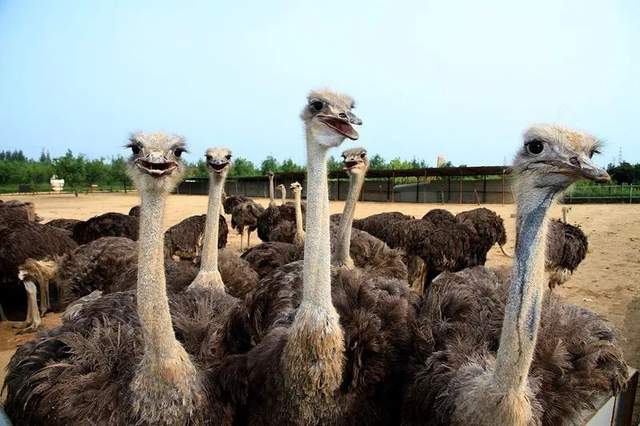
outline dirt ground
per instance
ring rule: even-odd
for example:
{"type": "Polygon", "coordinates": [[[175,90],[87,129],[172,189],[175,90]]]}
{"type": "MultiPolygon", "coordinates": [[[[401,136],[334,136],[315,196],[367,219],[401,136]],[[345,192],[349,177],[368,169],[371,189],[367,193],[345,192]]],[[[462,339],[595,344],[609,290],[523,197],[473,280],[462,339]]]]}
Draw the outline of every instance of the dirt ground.
{"type": "MultiPolygon", "coordinates": [[[[622,346],[628,363],[635,368],[640,367],[640,267],[640,205],[573,205],[568,215],[569,223],[581,225],[589,239],[589,253],[570,281],[555,291],[568,302],[585,306],[601,314],[612,322],[620,330],[622,346]]],[[[2,199],[21,199],[35,202],[37,214],[46,221],[56,218],[87,219],[95,215],[110,211],[127,213],[130,208],[138,203],[138,196],[135,192],[128,194],[93,194],[76,196],[68,195],[2,196],[2,199]]],[[[399,211],[419,217],[432,208],[445,208],[455,213],[477,207],[473,205],[457,205],[360,202],[357,207],[356,218],[385,211],[399,211]]],[[[191,215],[206,213],[207,196],[174,195],[169,198],[164,226],[168,227],[191,215]]],[[[5,324],[0,323],[0,383],[3,379],[5,367],[17,345],[29,339],[30,335],[16,336],[15,332],[5,324]]],[[[505,222],[508,234],[507,250],[513,252],[515,228],[514,205],[484,205],[502,216],[505,222]]],[[[503,256],[495,247],[488,255],[488,266],[508,265],[511,260],[503,256]]],[[[233,230],[229,235],[229,246],[239,250],[239,237],[233,230]]],[[[55,313],[45,316],[45,326],[52,327],[60,322],[55,313]]],[[[343,202],[331,202],[331,213],[341,212],[343,202]]],[[[552,217],[560,217],[562,207],[554,206],[551,213],[552,217]]],[[[255,234],[252,238],[252,244],[259,243],[255,234]]],[[[267,200],[257,200],[266,206],[267,200]]]]}

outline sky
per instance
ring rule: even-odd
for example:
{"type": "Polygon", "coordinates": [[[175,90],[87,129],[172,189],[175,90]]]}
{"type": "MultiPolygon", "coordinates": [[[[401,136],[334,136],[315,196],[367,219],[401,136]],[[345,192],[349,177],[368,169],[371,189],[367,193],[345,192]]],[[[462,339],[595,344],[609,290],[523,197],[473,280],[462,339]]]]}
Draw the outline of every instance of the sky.
{"type": "Polygon", "coordinates": [[[309,89],[325,87],[350,94],[357,102],[355,112],[363,119],[359,141],[342,144],[344,148],[362,146],[385,157],[420,158],[434,166],[439,153],[455,164],[498,165],[510,162],[526,127],[536,123],[554,123],[589,131],[607,142],[598,162],[603,165],[618,159],[620,150],[625,161],[640,162],[640,44],[640,2],[636,0],[434,1],[219,1],[54,1],[0,0],[0,149],[19,149],[36,158],[44,147],[55,157],[69,149],[92,158],[124,154],[123,146],[130,131],[165,131],[185,135],[191,151],[187,159],[195,162],[209,146],[227,146],[237,155],[259,163],[267,155],[304,161],[303,127],[298,117],[309,89]]]}

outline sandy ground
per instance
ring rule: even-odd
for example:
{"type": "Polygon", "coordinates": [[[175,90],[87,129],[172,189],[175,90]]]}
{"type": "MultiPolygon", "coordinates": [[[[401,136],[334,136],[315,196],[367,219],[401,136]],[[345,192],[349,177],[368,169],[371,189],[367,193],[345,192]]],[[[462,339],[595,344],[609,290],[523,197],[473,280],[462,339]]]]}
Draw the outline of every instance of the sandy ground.
{"type": "MultiPolygon", "coordinates": [[[[568,302],[585,306],[605,316],[619,329],[622,338],[621,342],[627,361],[631,366],[640,367],[640,257],[640,205],[574,205],[567,218],[570,223],[581,225],[589,238],[590,249],[587,257],[570,281],[556,291],[568,302]]],[[[70,218],[85,219],[109,211],[127,213],[130,208],[138,203],[138,196],[135,192],[128,194],[93,194],[76,196],[70,195],[3,196],[2,199],[21,199],[35,202],[37,213],[46,221],[56,218],[70,218]]],[[[385,211],[399,211],[419,217],[432,208],[446,208],[455,213],[477,207],[473,205],[448,205],[362,202],[357,205],[356,217],[362,217],[385,211]]],[[[174,195],[169,198],[164,226],[168,227],[193,214],[203,214],[206,210],[207,196],[174,195]]],[[[5,367],[16,346],[28,339],[29,335],[16,336],[14,331],[5,324],[0,323],[0,383],[3,379],[5,367]]],[[[508,235],[507,249],[513,253],[515,226],[513,205],[485,205],[505,218],[508,235]]],[[[496,247],[489,253],[488,266],[508,265],[510,261],[496,247]]],[[[229,233],[229,247],[239,249],[239,236],[234,232],[229,233]]],[[[45,326],[50,327],[57,325],[59,321],[56,314],[46,316],[45,326]]],[[[341,212],[343,202],[331,202],[331,213],[341,212]]],[[[554,206],[551,215],[560,218],[561,206],[554,206]]],[[[253,244],[259,242],[256,234],[252,239],[253,244]]],[[[266,206],[267,200],[257,200],[266,206]]]]}

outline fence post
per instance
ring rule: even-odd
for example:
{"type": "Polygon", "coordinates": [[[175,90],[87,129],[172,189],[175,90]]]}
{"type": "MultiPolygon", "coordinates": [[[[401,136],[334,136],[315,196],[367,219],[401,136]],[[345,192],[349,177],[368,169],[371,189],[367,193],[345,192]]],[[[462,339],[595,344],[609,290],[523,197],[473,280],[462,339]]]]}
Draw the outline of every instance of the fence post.
{"type": "Polygon", "coordinates": [[[502,186],[501,190],[502,194],[501,195],[502,201],[502,205],[506,204],[505,203],[505,173],[503,170],[502,177],[502,183],[501,181],[502,186]]]}
{"type": "Polygon", "coordinates": [[[462,173],[459,177],[460,181],[459,188],[459,204],[463,204],[463,178],[462,173]]]}
{"type": "Polygon", "coordinates": [[[633,203],[632,194],[633,186],[631,183],[629,186],[629,203],[631,204],[633,203]]]}

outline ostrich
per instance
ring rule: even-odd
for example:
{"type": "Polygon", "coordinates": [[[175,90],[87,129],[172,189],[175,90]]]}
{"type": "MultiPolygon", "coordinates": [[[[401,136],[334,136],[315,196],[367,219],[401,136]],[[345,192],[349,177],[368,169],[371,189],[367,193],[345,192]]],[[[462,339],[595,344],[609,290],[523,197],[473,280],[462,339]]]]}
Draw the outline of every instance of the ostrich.
{"type": "Polygon", "coordinates": [[[129,216],[139,217],[140,215],[140,205],[136,205],[131,208],[128,213],[129,216]]]}
{"type": "MultiPolygon", "coordinates": [[[[16,323],[15,326],[25,331],[35,331],[41,323],[40,315],[45,313],[48,308],[48,286],[40,285],[40,306],[38,310],[36,285],[32,279],[19,271],[19,267],[28,259],[44,259],[70,252],[78,246],[63,230],[27,220],[21,215],[19,219],[15,218],[0,225],[0,269],[1,283],[3,290],[8,292],[19,284],[15,279],[21,280],[28,297],[26,321],[16,323]]],[[[6,309],[15,307],[5,305],[6,309]]]]}
{"type": "Polygon", "coordinates": [[[136,265],[137,259],[137,243],[130,239],[122,237],[103,237],[76,248],[72,251],[63,255],[45,259],[28,258],[19,268],[19,273],[25,278],[37,284],[44,290],[41,294],[43,305],[41,309],[42,313],[53,307],[56,311],[64,308],[72,302],[95,291],[110,293],[114,284],[118,279],[119,275],[131,265],[136,265]],[[51,303],[47,290],[51,283],[58,296],[54,307],[51,303]]]}
{"type": "Polygon", "coordinates": [[[35,211],[35,207],[32,202],[28,202],[16,200],[9,200],[11,201],[0,202],[0,220],[6,221],[10,218],[15,219],[23,219],[29,221],[40,221],[40,220],[35,211]]]}
{"type": "Polygon", "coordinates": [[[517,228],[515,257],[510,287],[506,289],[498,286],[488,270],[479,267],[454,274],[447,273],[435,280],[417,320],[415,357],[419,360],[413,380],[406,393],[404,423],[421,425],[426,421],[440,425],[536,425],[581,424],[586,411],[593,408],[596,400],[617,390],[625,380],[627,369],[616,343],[615,333],[605,321],[585,308],[563,304],[552,296],[544,298],[544,267],[548,210],[560,192],[576,181],[584,178],[596,181],[609,180],[607,173],[595,165],[591,158],[598,150],[598,142],[591,136],[554,126],[537,126],[525,131],[523,145],[516,155],[513,168],[516,179],[513,190],[517,200],[517,228]]]}
{"type": "Polygon", "coordinates": [[[402,261],[398,252],[390,249],[385,243],[363,231],[353,230],[352,226],[356,205],[363,186],[369,163],[367,152],[364,148],[354,148],[342,152],[343,165],[349,176],[350,180],[349,192],[346,199],[343,212],[337,225],[333,222],[332,237],[332,262],[334,266],[350,269],[358,267],[370,274],[377,274],[406,281],[407,277],[406,267],[402,261]]]}
{"type": "MultiPolygon", "coordinates": [[[[294,199],[295,221],[293,222],[284,219],[279,221],[269,234],[269,241],[292,243],[302,247],[304,240],[304,231],[301,194],[302,194],[302,187],[297,181],[291,184],[292,191],[294,194],[294,199]]],[[[281,206],[285,205],[284,202],[281,206]]]]}
{"type": "MultiPolygon", "coordinates": [[[[269,205],[259,217],[257,221],[258,236],[263,242],[271,241],[270,236],[272,231],[279,225],[281,221],[287,221],[291,223],[284,226],[289,226],[289,235],[293,227],[289,224],[294,224],[296,215],[295,210],[295,206],[290,203],[286,203],[278,206],[275,202],[273,196],[274,191],[273,186],[273,182],[274,178],[273,173],[269,172],[269,186],[270,200],[269,205]]],[[[306,207],[302,204],[302,211],[304,215],[306,207]]]]}
{"type": "Polygon", "coordinates": [[[114,212],[110,212],[92,218],[86,221],[81,222],[75,225],[73,229],[73,238],[79,244],[84,244],[99,238],[107,236],[113,236],[126,237],[136,241],[138,238],[138,225],[139,219],[136,217],[114,212]]]}
{"type": "Polygon", "coordinates": [[[483,265],[486,261],[486,255],[493,245],[497,244],[504,255],[511,257],[504,250],[504,245],[506,242],[506,232],[502,218],[494,212],[485,208],[478,208],[456,214],[456,219],[462,223],[466,223],[474,227],[480,238],[479,261],[483,265]]]}
{"type": "Polygon", "coordinates": [[[230,215],[235,207],[240,204],[244,202],[251,201],[251,198],[244,196],[228,196],[223,192],[222,198],[223,202],[222,201],[224,213],[230,215]]]}
{"type": "Polygon", "coordinates": [[[585,234],[580,228],[556,219],[549,221],[549,227],[547,237],[547,247],[545,267],[549,275],[548,285],[551,290],[557,285],[561,285],[569,279],[575,270],[584,259],[588,251],[588,240],[585,234]]]}
{"type": "MultiPolygon", "coordinates": [[[[206,215],[195,215],[187,218],[169,228],[165,233],[165,254],[172,257],[176,260],[184,259],[191,260],[195,260],[200,254],[202,247],[205,229],[206,215]]],[[[223,215],[219,215],[218,234],[218,248],[223,248],[227,245],[228,228],[226,220],[223,215]]]]}
{"type": "Polygon", "coordinates": [[[286,265],[262,280],[259,287],[245,299],[249,324],[261,323],[253,315],[264,316],[267,324],[256,345],[240,357],[248,368],[246,375],[248,398],[243,410],[248,424],[312,424],[373,423],[384,424],[398,414],[392,407],[399,394],[392,382],[402,376],[396,367],[403,364],[402,348],[407,345],[408,307],[406,300],[374,286],[370,281],[362,279],[360,272],[330,266],[330,229],[328,204],[327,157],[329,149],[340,144],[345,137],[354,139],[358,136],[351,124],[360,124],[360,120],[351,113],[352,102],[350,98],[327,92],[312,92],[302,115],[306,128],[307,141],[308,205],[304,260],[286,265]]]}
{"type": "Polygon", "coordinates": [[[247,248],[250,248],[250,237],[252,232],[258,228],[258,218],[264,213],[265,209],[254,201],[250,200],[241,203],[234,207],[231,213],[231,226],[241,235],[240,248],[241,252],[243,248],[244,229],[247,228],[247,248]]]}
{"type": "MultiPolygon", "coordinates": [[[[231,166],[232,153],[228,148],[209,148],[206,153],[206,159],[210,177],[209,194],[207,218],[202,256],[200,262],[200,270],[188,288],[193,289],[201,288],[212,289],[224,293],[226,288],[232,296],[241,297],[257,285],[258,277],[247,262],[229,251],[225,250],[219,254],[218,247],[219,222],[214,219],[219,216],[220,203],[225,180],[231,166]]],[[[247,203],[241,203],[234,210],[241,206],[247,203]]]]}
{"type": "Polygon", "coordinates": [[[163,134],[138,133],[131,136],[129,145],[133,153],[128,166],[128,172],[140,190],[141,202],[139,253],[138,272],[136,292],[122,292],[102,297],[83,309],[78,317],[18,348],[9,365],[5,385],[7,392],[5,408],[13,421],[28,424],[114,424],[137,423],[160,424],[202,424],[207,417],[223,423],[225,414],[208,395],[205,371],[215,367],[215,356],[210,349],[218,333],[214,319],[225,312],[219,298],[208,292],[190,292],[170,301],[177,323],[174,331],[165,285],[162,224],[167,196],[180,180],[186,168],[181,158],[185,146],[182,138],[163,134]],[[203,330],[197,323],[204,323],[203,330]]]}

